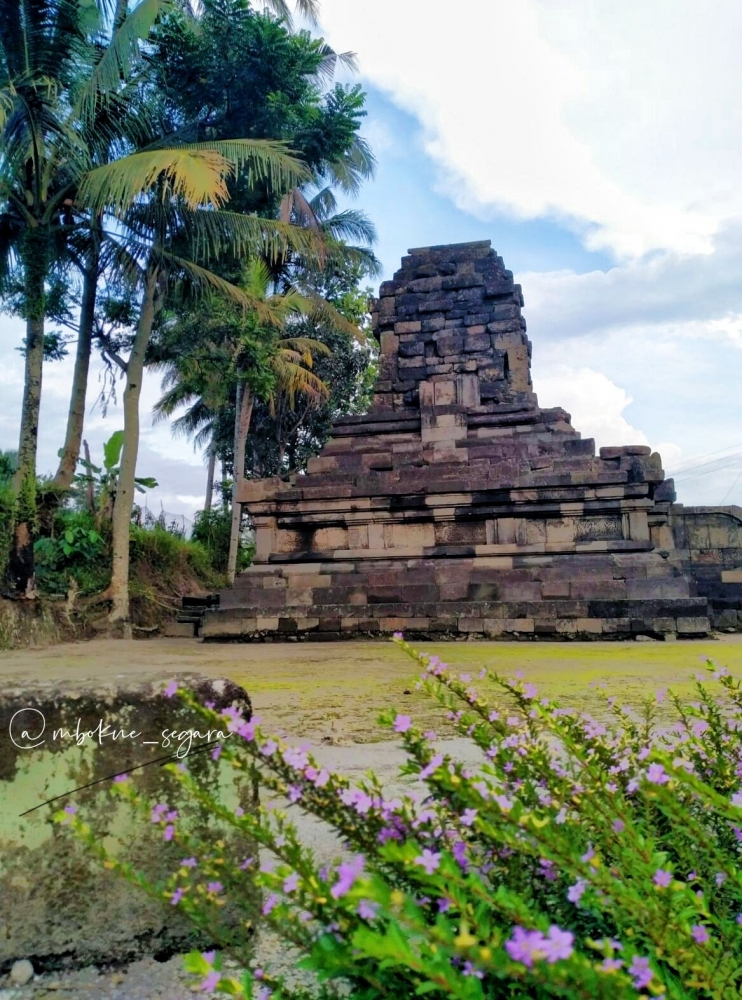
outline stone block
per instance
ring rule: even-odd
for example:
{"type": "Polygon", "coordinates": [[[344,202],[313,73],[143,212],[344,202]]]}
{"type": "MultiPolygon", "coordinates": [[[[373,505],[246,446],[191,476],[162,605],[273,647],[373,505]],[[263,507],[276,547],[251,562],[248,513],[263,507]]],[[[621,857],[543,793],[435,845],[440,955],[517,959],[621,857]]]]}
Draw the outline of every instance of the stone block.
{"type": "Polygon", "coordinates": [[[503,624],[503,632],[512,632],[533,633],[535,630],[535,623],[533,619],[525,618],[520,619],[504,619],[503,624]]]}
{"type": "Polygon", "coordinates": [[[180,638],[193,638],[195,634],[195,624],[192,622],[187,623],[183,622],[167,622],[163,627],[161,634],[165,637],[180,638]]]}
{"type": "Polygon", "coordinates": [[[593,618],[579,618],[574,620],[574,624],[575,628],[578,633],[595,634],[601,634],[603,630],[603,623],[601,619],[593,618]]]}
{"type": "Polygon", "coordinates": [[[679,617],[677,620],[677,631],[678,635],[706,635],[709,631],[710,627],[708,618],[698,617],[679,617]]]}

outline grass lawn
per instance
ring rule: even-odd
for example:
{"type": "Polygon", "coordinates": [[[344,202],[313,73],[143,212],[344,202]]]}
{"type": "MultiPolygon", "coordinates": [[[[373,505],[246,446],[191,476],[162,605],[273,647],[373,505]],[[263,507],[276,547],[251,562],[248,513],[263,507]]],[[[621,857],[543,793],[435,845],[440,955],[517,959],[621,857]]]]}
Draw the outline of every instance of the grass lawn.
{"type": "MultiPolygon", "coordinates": [[[[155,672],[194,671],[233,678],[243,684],[267,725],[296,737],[338,743],[375,741],[389,735],[375,724],[380,711],[388,708],[403,709],[425,725],[445,734],[438,707],[413,688],[418,675],[414,664],[391,642],[304,643],[286,644],[204,644],[189,640],[161,640],[132,642],[105,640],[0,654],[0,686],[12,676],[14,684],[25,675],[71,681],[76,677],[135,671],[155,672]]],[[[693,699],[693,679],[708,658],[742,676],[742,636],[730,636],[718,641],[707,640],[667,643],[549,643],[517,642],[424,644],[426,651],[436,653],[445,662],[475,674],[483,665],[505,676],[520,670],[542,693],[559,699],[562,704],[599,714],[603,710],[604,692],[618,696],[620,703],[638,707],[644,698],[665,687],[675,691],[685,700],[693,699]]],[[[665,703],[660,710],[666,715],[670,707],[665,703]]]]}

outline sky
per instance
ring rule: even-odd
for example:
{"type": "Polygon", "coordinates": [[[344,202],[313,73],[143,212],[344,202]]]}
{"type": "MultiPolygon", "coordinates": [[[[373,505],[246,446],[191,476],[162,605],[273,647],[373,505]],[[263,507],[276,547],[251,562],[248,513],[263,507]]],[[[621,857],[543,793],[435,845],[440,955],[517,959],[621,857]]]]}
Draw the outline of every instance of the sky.
{"type": "MultiPolygon", "coordinates": [[[[737,42],[742,35],[742,5],[736,0],[715,0],[712,16],[700,16],[696,0],[625,0],[619,5],[563,0],[322,0],[322,32],[335,50],[356,52],[369,113],[363,127],[379,162],[375,179],[364,186],[357,203],[375,222],[384,277],[391,277],[409,247],[489,239],[522,286],[533,353],[533,383],[542,406],[564,406],[577,429],[600,445],[647,443],[662,454],[664,469],[676,479],[679,500],[689,505],[742,504],[742,434],[740,398],[742,342],[742,71],[737,42]]],[[[187,440],[172,437],[166,424],[151,427],[150,410],[159,393],[158,378],[149,373],[143,388],[139,475],[156,477],[161,486],[147,500],[152,510],[191,517],[202,503],[206,466],[187,440]]],[[[21,324],[0,315],[0,447],[15,447],[22,391],[21,324]]],[[[52,472],[63,437],[72,366],[72,357],[45,368],[38,470],[52,472]]],[[[97,368],[91,379],[85,434],[95,460],[105,439],[123,423],[120,406],[110,406],[105,417],[94,403],[100,389],[97,368]]]]}

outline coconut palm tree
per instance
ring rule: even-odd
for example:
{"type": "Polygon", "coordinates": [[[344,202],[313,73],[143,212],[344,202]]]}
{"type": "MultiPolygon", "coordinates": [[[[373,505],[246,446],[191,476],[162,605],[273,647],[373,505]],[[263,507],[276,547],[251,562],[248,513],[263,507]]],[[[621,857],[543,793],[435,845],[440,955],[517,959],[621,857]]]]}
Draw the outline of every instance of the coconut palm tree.
{"type": "Polygon", "coordinates": [[[242,289],[258,307],[241,315],[226,303],[210,303],[209,308],[173,325],[169,332],[168,343],[152,361],[164,371],[163,387],[166,391],[155,407],[155,417],[161,419],[172,416],[180,407],[187,405],[188,409],[173,425],[175,433],[196,434],[196,443],[211,443],[220,411],[234,404],[234,430],[233,435],[234,477],[230,550],[227,573],[232,582],[235,571],[242,508],[236,498],[239,483],[244,477],[246,443],[255,397],[271,400],[281,393],[292,407],[297,396],[318,400],[330,394],[328,388],[312,371],[315,355],[330,353],[326,345],[309,337],[292,335],[291,322],[299,317],[316,316],[320,311],[347,334],[356,334],[355,329],[329,305],[303,296],[294,289],[270,295],[272,281],[270,271],[264,262],[256,258],[246,268],[242,289]],[[182,351],[183,342],[194,343],[194,350],[182,351]]]}
{"type": "MultiPolygon", "coordinates": [[[[10,576],[16,594],[33,596],[33,528],[35,520],[35,471],[43,366],[48,283],[56,270],[68,268],[72,259],[66,252],[81,223],[77,192],[80,179],[94,165],[96,148],[113,122],[122,119],[118,99],[122,78],[129,74],[138,53],[139,38],[149,30],[164,0],[143,0],[129,17],[121,0],[116,5],[109,45],[100,44],[111,18],[104,0],[96,6],[81,0],[0,0],[0,293],[19,292],[19,308],[25,319],[25,375],[16,484],[18,503],[10,576]]],[[[83,301],[83,313],[87,315],[89,302],[83,301]]]]}

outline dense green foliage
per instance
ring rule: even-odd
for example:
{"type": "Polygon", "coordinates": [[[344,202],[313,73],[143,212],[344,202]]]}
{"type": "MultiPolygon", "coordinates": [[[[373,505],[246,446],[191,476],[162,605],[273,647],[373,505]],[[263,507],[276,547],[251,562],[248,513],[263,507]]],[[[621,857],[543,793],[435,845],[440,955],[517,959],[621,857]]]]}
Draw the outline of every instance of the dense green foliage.
{"type": "MultiPolygon", "coordinates": [[[[231,514],[228,508],[222,507],[209,508],[197,513],[194,522],[191,540],[201,545],[209,554],[211,564],[216,572],[222,574],[226,572],[229,547],[231,523],[231,514]]],[[[239,551],[237,568],[238,572],[246,568],[251,564],[254,552],[254,546],[242,544],[239,551]]]]}
{"type": "MultiPolygon", "coordinates": [[[[337,62],[353,63],[306,30],[294,30],[289,13],[292,6],[316,25],[315,1],[206,0],[196,7],[153,0],[115,4],[41,0],[30,18],[21,0],[7,0],[0,28],[0,291],[2,306],[26,318],[26,388],[23,405],[19,475],[13,484],[0,485],[0,563],[10,551],[7,580],[16,596],[34,597],[34,554],[39,560],[39,589],[61,594],[69,577],[87,594],[103,570],[83,572],[89,545],[100,545],[103,562],[113,556],[112,619],[127,620],[126,579],[127,521],[121,509],[132,497],[134,472],[125,456],[135,453],[138,422],[127,410],[116,465],[78,467],[90,356],[97,347],[108,369],[100,400],[109,402],[123,373],[131,400],[138,396],[143,361],[191,358],[181,380],[192,383],[211,348],[230,369],[213,400],[202,378],[195,391],[208,418],[187,429],[203,432],[199,444],[219,453],[224,481],[229,478],[234,441],[226,444],[239,384],[249,387],[256,401],[256,417],[292,431],[258,431],[266,446],[257,463],[269,468],[300,465],[324,440],[331,413],[367,397],[368,351],[351,346],[353,318],[320,290],[316,273],[355,269],[346,297],[358,294],[363,276],[374,272],[373,228],[360,211],[337,210],[336,193],[355,194],[374,168],[373,156],[359,133],[366,98],[360,87],[334,83],[337,62]],[[77,348],[68,422],[57,474],[41,495],[37,492],[36,453],[43,366],[64,355],[66,334],[44,327],[51,321],[77,331],[77,348]],[[82,526],[55,523],[55,507],[81,500],[97,521],[112,517],[112,540],[93,541],[82,526]],[[287,296],[303,301],[304,328],[264,309],[287,296]],[[309,433],[304,429],[315,415],[326,377],[338,387],[309,433]],[[264,267],[267,287],[256,297],[245,275],[264,267]],[[312,368],[315,352],[336,352],[318,376],[312,368]],[[157,342],[146,356],[152,330],[157,342]],[[294,420],[297,400],[304,408],[294,420]]],[[[222,566],[221,550],[209,555],[212,568],[222,566]]]]}
{"type": "MultiPolygon", "coordinates": [[[[272,804],[252,813],[232,813],[191,780],[184,762],[169,766],[176,781],[192,794],[194,802],[258,841],[268,856],[264,861],[225,857],[222,845],[192,840],[166,802],[152,803],[135,777],[121,779],[113,789],[138,804],[144,817],[181,845],[184,861],[166,884],[149,888],[206,929],[233,887],[252,877],[266,890],[263,912],[266,923],[305,954],[304,965],[325,981],[317,993],[371,998],[428,995],[469,1000],[559,997],[614,1000],[644,997],[702,1000],[738,997],[742,986],[742,684],[712,664],[697,684],[697,701],[688,705],[671,696],[676,718],[671,728],[655,724],[658,694],[639,716],[608,699],[600,720],[543,699],[523,678],[457,675],[433,656],[414,652],[399,636],[397,640],[422,666],[420,685],[441,703],[470,751],[459,741],[453,754],[404,714],[391,712],[382,720],[400,736],[408,759],[402,771],[416,783],[391,797],[371,773],[357,784],[322,767],[306,749],[290,746],[232,708],[217,714],[201,706],[210,728],[226,730],[213,758],[261,784],[272,804]],[[276,799],[318,818],[343,842],[344,856],[331,865],[319,864],[276,799]]],[[[265,1000],[293,995],[268,969],[236,978],[213,952],[189,956],[188,965],[207,989],[265,1000]]],[[[56,818],[72,826],[111,867],[116,868],[71,805],[56,818]]],[[[248,964],[248,933],[242,944],[227,943],[226,955],[248,964]]]]}

